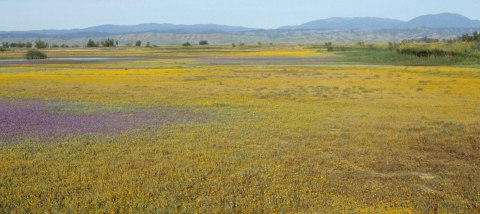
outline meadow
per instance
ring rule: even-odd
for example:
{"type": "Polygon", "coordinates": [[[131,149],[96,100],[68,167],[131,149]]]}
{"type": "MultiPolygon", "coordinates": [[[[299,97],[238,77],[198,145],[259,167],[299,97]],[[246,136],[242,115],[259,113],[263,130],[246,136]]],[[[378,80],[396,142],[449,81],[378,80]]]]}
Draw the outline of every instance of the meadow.
{"type": "MultiPolygon", "coordinates": [[[[355,50],[343,53],[329,52],[320,47],[304,45],[274,45],[270,46],[249,46],[233,48],[225,46],[136,48],[132,47],[96,48],[46,49],[47,57],[124,57],[124,60],[70,61],[46,61],[42,63],[0,62],[0,213],[479,213],[480,208],[480,68],[476,61],[437,63],[423,59],[423,64],[372,60],[370,50],[355,50]]],[[[22,58],[25,49],[0,52],[0,58],[22,58]]]]}

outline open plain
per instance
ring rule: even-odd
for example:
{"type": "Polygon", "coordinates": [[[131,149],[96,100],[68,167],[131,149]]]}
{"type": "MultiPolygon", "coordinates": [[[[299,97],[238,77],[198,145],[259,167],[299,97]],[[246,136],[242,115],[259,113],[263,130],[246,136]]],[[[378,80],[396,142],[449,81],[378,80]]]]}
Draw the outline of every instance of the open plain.
{"type": "MultiPolygon", "coordinates": [[[[134,47],[47,49],[48,58],[93,58],[89,60],[0,61],[0,213],[303,213],[480,213],[480,66],[476,63],[433,65],[413,64],[363,63],[320,47],[304,45],[265,45],[232,48],[228,46],[138,48],[134,47]]],[[[0,59],[21,58],[26,51],[21,48],[0,53],[0,59]]]]}

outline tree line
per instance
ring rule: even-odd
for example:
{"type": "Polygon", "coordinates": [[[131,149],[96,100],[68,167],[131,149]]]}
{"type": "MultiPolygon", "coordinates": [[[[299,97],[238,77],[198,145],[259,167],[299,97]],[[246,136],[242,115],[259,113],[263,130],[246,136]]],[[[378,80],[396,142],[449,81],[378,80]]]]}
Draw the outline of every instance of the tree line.
{"type": "MultiPolygon", "coordinates": [[[[20,42],[16,43],[2,42],[2,47],[3,49],[8,48],[30,48],[34,47],[38,49],[49,48],[60,48],[79,47],[79,45],[71,45],[71,46],[64,44],[59,45],[59,44],[54,43],[50,44],[44,41],[40,40],[36,40],[35,43],[27,42],[26,43],[20,42]]],[[[109,38],[105,40],[100,42],[96,42],[90,39],[88,41],[85,46],[86,47],[113,47],[118,46],[119,42],[109,38]]],[[[141,40],[137,40],[134,45],[138,47],[140,47],[142,44],[141,40]]],[[[146,47],[151,47],[151,46],[150,42],[147,42],[145,46],[146,47]]],[[[126,42],[124,46],[132,46],[131,43],[126,42]]]]}

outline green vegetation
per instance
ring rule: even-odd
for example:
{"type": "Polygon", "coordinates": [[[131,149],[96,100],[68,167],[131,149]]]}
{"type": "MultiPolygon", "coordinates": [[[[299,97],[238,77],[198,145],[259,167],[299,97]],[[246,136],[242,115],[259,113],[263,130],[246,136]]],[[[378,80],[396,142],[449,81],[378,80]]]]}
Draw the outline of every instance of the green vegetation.
{"type": "Polygon", "coordinates": [[[329,52],[333,51],[332,42],[326,42],[325,44],[325,48],[326,47],[328,52],[329,52]]]}
{"type": "Polygon", "coordinates": [[[474,31],[472,36],[471,36],[468,34],[464,34],[461,36],[462,40],[462,41],[467,42],[480,42],[480,34],[476,31],[474,31]]]}
{"type": "Polygon", "coordinates": [[[43,49],[49,47],[48,43],[45,42],[41,40],[36,40],[35,45],[36,48],[39,49],[43,49]]]}
{"type": "Polygon", "coordinates": [[[199,45],[208,45],[209,44],[208,41],[204,40],[203,40],[199,42],[199,45]]]}
{"type": "Polygon", "coordinates": [[[188,42],[186,42],[182,44],[182,46],[186,47],[189,46],[193,46],[188,42]]]}
{"type": "Polygon", "coordinates": [[[47,55],[46,54],[35,49],[29,49],[25,55],[24,59],[46,59],[47,57],[47,55]]]}
{"type": "Polygon", "coordinates": [[[366,45],[362,47],[347,45],[343,45],[327,46],[327,51],[330,50],[335,52],[336,54],[345,56],[347,57],[340,61],[349,62],[368,63],[381,64],[410,65],[445,65],[463,62],[478,62],[480,58],[480,43],[470,42],[462,42],[458,43],[437,43],[421,44],[403,43],[399,44],[395,43],[388,43],[388,45],[366,45]]]}
{"type": "Polygon", "coordinates": [[[112,39],[107,38],[106,40],[101,42],[101,46],[106,47],[115,47],[115,41],[112,39]]]}
{"type": "Polygon", "coordinates": [[[140,47],[142,42],[139,40],[135,43],[135,46],[140,47]]]}
{"type": "Polygon", "coordinates": [[[97,42],[95,43],[93,40],[89,39],[86,45],[86,47],[99,47],[100,44],[97,42]]]}

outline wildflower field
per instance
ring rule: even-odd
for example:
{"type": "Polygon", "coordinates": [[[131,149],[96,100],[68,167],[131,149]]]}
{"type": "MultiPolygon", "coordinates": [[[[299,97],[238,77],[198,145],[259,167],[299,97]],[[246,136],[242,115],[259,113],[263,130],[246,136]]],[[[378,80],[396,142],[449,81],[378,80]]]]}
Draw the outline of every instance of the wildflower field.
{"type": "MultiPolygon", "coordinates": [[[[413,66],[346,62],[345,57],[317,48],[279,45],[273,46],[235,48],[218,46],[185,48],[175,47],[140,48],[82,48],[67,50],[45,50],[49,57],[108,57],[103,60],[0,61],[0,213],[480,213],[480,67],[476,64],[413,66]]],[[[21,58],[26,50],[19,49],[0,53],[0,58],[21,58]]]]}

